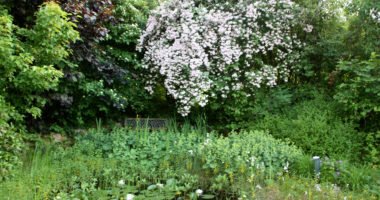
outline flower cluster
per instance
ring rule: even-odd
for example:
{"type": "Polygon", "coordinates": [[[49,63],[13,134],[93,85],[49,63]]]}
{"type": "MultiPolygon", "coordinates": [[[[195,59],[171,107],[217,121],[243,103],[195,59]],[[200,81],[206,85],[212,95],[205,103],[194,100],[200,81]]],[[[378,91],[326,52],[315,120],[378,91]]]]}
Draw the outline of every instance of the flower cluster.
{"type": "MultiPolygon", "coordinates": [[[[296,15],[297,5],[290,0],[247,0],[233,1],[211,0],[206,1],[196,0],[170,0],[154,10],[149,18],[146,29],[140,39],[138,50],[144,52],[144,68],[148,72],[144,75],[146,79],[146,89],[151,92],[157,82],[162,81],[167,91],[176,101],[178,105],[178,111],[185,117],[190,111],[191,107],[198,105],[202,107],[208,104],[211,98],[215,99],[219,97],[226,98],[234,91],[245,91],[247,95],[254,94],[255,89],[264,85],[269,86],[275,86],[279,80],[286,80],[291,67],[298,57],[297,49],[303,45],[292,32],[292,28],[296,23],[296,15]]],[[[313,27],[307,26],[305,31],[311,32],[313,27]]]]}
{"type": "Polygon", "coordinates": [[[376,22],[380,24],[380,11],[375,10],[377,9],[372,8],[370,11],[370,15],[372,19],[376,22]]]}

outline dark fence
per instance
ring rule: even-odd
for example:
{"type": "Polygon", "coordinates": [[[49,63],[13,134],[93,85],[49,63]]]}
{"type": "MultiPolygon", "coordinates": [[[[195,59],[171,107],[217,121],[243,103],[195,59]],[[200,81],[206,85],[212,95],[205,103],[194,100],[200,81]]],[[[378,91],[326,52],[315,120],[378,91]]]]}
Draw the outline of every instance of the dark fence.
{"type": "Polygon", "coordinates": [[[168,124],[168,120],[167,119],[157,118],[126,118],[125,121],[124,125],[128,127],[135,128],[140,128],[157,129],[161,129],[166,128],[168,124]]]}

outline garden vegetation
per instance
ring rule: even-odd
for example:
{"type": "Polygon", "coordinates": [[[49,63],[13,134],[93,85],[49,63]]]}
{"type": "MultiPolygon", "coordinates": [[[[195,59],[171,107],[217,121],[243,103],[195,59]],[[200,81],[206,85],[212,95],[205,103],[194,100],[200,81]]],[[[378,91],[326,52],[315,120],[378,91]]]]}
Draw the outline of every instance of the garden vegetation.
{"type": "Polygon", "coordinates": [[[130,200],[147,199],[168,200],[210,199],[380,199],[380,3],[376,0],[104,0],[0,0],[0,199],[9,200],[20,199],[53,200],[121,199],[130,200]],[[166,126],[158,129],[143,125],[143,120],[150,118],[166,118],[166,126]],[[126,118],[136,118],[138,126],[132,128],[123,123],[126,118]]]}

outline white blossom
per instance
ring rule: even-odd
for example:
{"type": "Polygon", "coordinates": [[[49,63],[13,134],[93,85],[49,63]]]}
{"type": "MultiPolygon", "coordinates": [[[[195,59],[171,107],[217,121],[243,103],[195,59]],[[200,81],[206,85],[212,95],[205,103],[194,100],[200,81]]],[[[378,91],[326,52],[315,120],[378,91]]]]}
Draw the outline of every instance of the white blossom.
{"type": "Polygon", "coordinates": [[[197,196],[201,196],[203,193],[204,192],[200,189],[197,189],[195,192],[197,196]]]}
{"type": "Polygon", "coordinates": [[[372,8],[370,11],[370,15],[372,19],[376,22],[380,24],[380,11],[375,10],[377,9],[372,8]]]}
{"type": "Polygon", "coordinates": [[[135,196],[136,195],[131,194],[127,194],[125,200],[133,200],[135,196]]]}
{"type": "Polygon", "coordinates": [[[313,28],[313,27],[314,26],[310,25],[307,24],[304,28],[303,30],[306,32],[310,33],[311,31],[312,33],[313,28]]]}
{"type": "Polygon", "coordinates": [[[118,185],[120,186],[124,186],[125,185],[125,181],[122,179],[118,181],[118,185]]]}
{"type": "MultiPolygon", "coordinates": [[[[204,3],[200,0],[171,0],[164,3],[152,12],[147,23],[147,27],[139,41],[138,50],[144,52],[144,64],[143,68],[147,70],[145,74],[145,89],[153,93],[155,84],[160,80],[162,80],[168,94],[176,100],[178,107],[178,112],[185,116],[189,114],[192,107],[197,105],[204,107],[213,99],[220,97],[226,99],[235,91],[244,90],[247,96],[253,95],[256,89],[265,86],[274,87],[280,79],[286,81],[290,70],[297,58],[297,49],[303,46],[291,30],[296,22],[295,10],[298,6],[290,0],[240,0],[232,5],[225,1],[216,0],[211,3],[204,3]]],[[[305,25],[305,32],[311,32],[313,28],[311,25],[305,25]]]]}

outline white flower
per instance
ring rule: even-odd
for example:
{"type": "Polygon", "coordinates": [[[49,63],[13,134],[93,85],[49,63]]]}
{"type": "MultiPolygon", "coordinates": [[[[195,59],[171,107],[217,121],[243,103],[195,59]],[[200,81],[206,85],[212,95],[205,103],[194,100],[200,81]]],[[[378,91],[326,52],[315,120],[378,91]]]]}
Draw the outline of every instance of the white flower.
{"type": "Polygon", "coordinates": [[[380,11],[375,10],[377,9],[372,8],[370,11],[370,15],[373,20],[378,23],[380,23],[380,11]]]}
{"type": "Polygon", "coordinates": [[[288,160],[284,166],[284,170],[287,174],[288,173],[288,169],[289,165],[288,160]]]}
{"type": "Polygon", "coordinates": [[[259,184],[255,187],[260,190],[263,188],[259,185],[259,184]]]}
{"type": "Polygon", "coordinates": [[[201,196],[203,193],[204,192],[200,189],[197,189],[195,192],[197,196],[201,196]]]}
{"type": "Polygon", "coordinates": [[[320,184],[316,184],[315,186],[315,190],[319,192],[323,191],[321,189],[321,188],[320,184]]]}
{"type": "MultiPolygon", "coordinates": [[[[293,11],[299,8],[291,0],[240,0],[230,5],[231,9],[223,9],[226,1],[218,0],[209,5],[195,8],[197,4],[195,0],[170,0],[162,4],[154,10],[149,18],[146,29],[141,36],[137,49],[144,52],[142,75],[145,81],[145,89],[152,94],[159,80],[162,80],[168,95],[172,96],[176,100],[178,107],[178,112],[185,117],[190,113],[191,108],[198,105],[204,107],[213,99],[220,97],[227,99],[234,91],[243,91],[247,94],[254,94],[257,88],[264,86],[272,87],[276,85],[279,79],[286,80],[298,55],[297,49],[304,45],[293,35],[291,29],[297,21],[293,11]],[[267,55],[274,55],[273,62],[267,63],[255,64],[257,58],[267,55]],[[231,64],[237,64],[235,68],[231,71],[231,64]]],[[[311,32],[313,27],[306,24],[305,31],[311,32]]]]}
{"type": "Polygon", "coordinates": [[[160,183],[157,183],[156,186],[161,189],[165,186],[164,185],[160,183]]]}
{"type": "Polygon", "coordinates": [[[131,194],[127,194],[125,200],[133,200],[135,196],[136,195],[131,194]]]}
{"type": "Polygon", "coordinates": [[[313,27],[314,26],[310,25],[307,24],[304,28],[303,30],[306,32],[310,33],[311,31],[312,33],[313,28],[313,27]]]}
{"type": "Polygon", "coordinates": [[[125,185],[125,181],[122,179],[118,181],[118,185],[120,186],[124,186],[125,185]]]}

